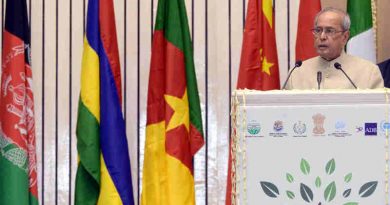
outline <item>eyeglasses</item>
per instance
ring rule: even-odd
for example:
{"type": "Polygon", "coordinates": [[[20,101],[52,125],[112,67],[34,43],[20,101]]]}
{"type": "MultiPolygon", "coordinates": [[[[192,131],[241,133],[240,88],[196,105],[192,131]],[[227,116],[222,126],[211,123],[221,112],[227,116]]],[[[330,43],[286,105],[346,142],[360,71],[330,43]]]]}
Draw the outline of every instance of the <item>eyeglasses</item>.
{"type": "Polygon", "coordinates": [[[319,36],[324,32],[325,35],[328,36],[332,37],[333,36],[337,33],[341,32],[345,32],[347,30],[337,30],[334,28],[326,28],[319,27],[315,28],[311,30],[314,36],[318,37],[319,36]]]}

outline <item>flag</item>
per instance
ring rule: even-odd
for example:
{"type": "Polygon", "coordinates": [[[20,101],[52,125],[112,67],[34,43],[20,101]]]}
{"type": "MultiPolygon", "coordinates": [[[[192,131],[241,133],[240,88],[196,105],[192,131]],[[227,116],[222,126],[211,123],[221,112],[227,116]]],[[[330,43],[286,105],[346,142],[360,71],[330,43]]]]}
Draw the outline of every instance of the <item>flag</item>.
{"type": "Polygon", "coordinates": [[[76,177],[75,200],[75,205],[88,205],[103,204],[117,205],[121,204],[126,205],[134,204],[131,174],[129,154],[121,105],[122,100],[121,95],[121,76],[116,33],[114,9],[112,0],[89,0],[88,5],[87,22],[82,62],[81,81],[81,87],[78,111],[78,115],[76,132],[77,136],[77,147],[79,159],[78,167],[76,177]]]}
{"type": "Polygon", "coordinates": [[[347,44],[347,53],[352,55],[361,57],[372,62],[376,64],[376,49],[373,25],[372,13],[371,0],[358,0],[360,1],[352,0],[348,0],[347,5],[347,11],[349,14],[351,19],[350,38],[347,44]]]}
{"type": "Polygon", "coordinates": [[[314,39],[311,30],[313,28],[315,16],[321,9],[321,4],[320,0],[300,0],[297,31],[296,48],[296,61],[300,60],[303,61],[318,55],[314,47],[314,39]]]}
{"type": "Polygon", "coordinates": [[[30,47],[30,31],[27,14],[27,5],[25,0],[7,0],[6,5],[5,26],[3,30],[2,65],[1,91],[0,104],[0,204],[12,204],[35,205],[39,204],[38,200],[37,177],[36,144],[35,146],[35,127],[32,77],[30,47]]]}
{"type": "Polygon", "coordinates": [[[245,28],[243,36],[243,42],[241,54],[241,59],[237,87],[239,89],[247,88],[248,89],[265,90],[280,89],[277,53],[275,35],[275,24],[272,4],[272,0],[249,0],[245,28]]]}
{"type": "MultiPolygon", "coordinates": [[[[249,0],[246,20],[243,38],[243,42],[241,54],[241,59],[238,77],[237,89],[244,89],[267,90],[280,89],[280,85],[276,44],[275,35],[275,21],[272,0],[249,0]]],[[[229,152],[229,156],[227,180],[226,199],[225,204],[228,205],[232,204],[232,181],[233,174],[231,170],[232,168],[232,158],[230,150],[229,152]]],[[[231,142],[229,146],[233,146],[231,142]]]]}
{"type": "Polygon", "coordinates": [[[143,171],[141,205],[168,205],[173,204],[184,205],[191,205],[195,204],[193,160],[194,154],[204,145],[202,126],[201,112],[194,66],[192,45],[189,31],[188,22],[184,0],[158,0],[156,23],[153,38],[148,93],[145,149],[143,171]]]}

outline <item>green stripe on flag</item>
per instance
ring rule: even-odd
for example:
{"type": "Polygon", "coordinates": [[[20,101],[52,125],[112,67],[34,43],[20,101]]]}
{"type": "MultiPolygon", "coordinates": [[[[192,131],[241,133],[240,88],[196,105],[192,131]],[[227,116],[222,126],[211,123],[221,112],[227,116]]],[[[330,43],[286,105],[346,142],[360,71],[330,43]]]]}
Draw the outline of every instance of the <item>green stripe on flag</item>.
{"type": "Polygon", "coordinates": [[[77,147],[80,160],[79,165],[77,172],[76,179],[75,204],[85,205],[86,204],[96,204],[99,195],[100,173],[100,149],[99,126],[98,122],[89,110],[85,106],[81,99],[79,101],[78,118],[76,131],[77,137],[77,147]]]}
{"type": "MultiPolygon", "coordinates": [[[[14,164],[3,156],[3,152],[0,155],[0,167],[2,168],[0,171],[0,205],[6,204],[25,205],[29,204],[29,198],[30,194],[29,189],[29,180],[27,172],[14,164]]],[[[7,145],[15,148],[18,146],[12,145],[7,145]]]]}
{"type": "Polygon", "coordinates": [[[187,17],[185,20],[181,19],[180,15],[187,15],[179,13],[183,13],[179,7],[182,7],[182,0],[159,0],[158,7],[158,12],[156,21],[155,30],[164,30],[164,35],[167,40],[178,48],[183,51],[183,36],[185,32],[186,27],[187,23],[187,17]]]}
{"type": "Polygon", "coordinates": [[[39,205],[39,202],[37,198],[35,197],[33,197],[35,196],[31,194],[31,191],[29,197],[30,195],[30,204],[28,205],[39,205]]]}
{"type": "Polygon", "coordinates": [[[373,27],[372,18],[371,0],[348,0],[347,7],[347,11],[349,14],[351,19],[350,38],[354,37],[358,34],[368,30],[372,28],[373,27]]]}
{"type": "Polygon", "coordinates": [[[77,188],[75,194],[75,204],[86,205],[96,205],[99,195],[99,185],[91,176],[85,169],[83,165],[79,165],[77,170],[76,181],[76,186],[77,188]]]}

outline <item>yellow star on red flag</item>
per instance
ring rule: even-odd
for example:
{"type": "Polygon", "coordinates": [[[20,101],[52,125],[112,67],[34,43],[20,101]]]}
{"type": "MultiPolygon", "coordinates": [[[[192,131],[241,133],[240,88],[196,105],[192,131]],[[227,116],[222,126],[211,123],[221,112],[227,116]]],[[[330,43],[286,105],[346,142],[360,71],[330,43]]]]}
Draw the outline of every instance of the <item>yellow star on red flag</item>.
{"type": "Polygon", "coordinates": [[[173,109],[174,113],[172,117],[170,119],[167,127],[166,130],[167,131],[171,130],[183,124],[186,128],[187,131],[189,131],[189,106],[187,94],[187,90],[186,89],[182,98],[179,98],[175,96],[169,95],[164,95],[165,100],[169,106],[173,109]]]}
{"type": "Polygon", "coordinates": [[[266,57],[267,56],[263,56],[262,49],[260,49],[260,59],[262,66],[262,72],[264,72],[270,76],[271,74],[270,70],[271,68],[274,64],[274,63],[268,61],[266,57]]]}

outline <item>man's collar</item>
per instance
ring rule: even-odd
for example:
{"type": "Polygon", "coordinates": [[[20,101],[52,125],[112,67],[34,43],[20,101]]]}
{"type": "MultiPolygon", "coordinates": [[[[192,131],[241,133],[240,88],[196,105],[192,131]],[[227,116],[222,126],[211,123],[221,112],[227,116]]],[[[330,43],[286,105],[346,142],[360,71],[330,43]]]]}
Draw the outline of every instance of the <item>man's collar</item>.
{"type": "Polygon", "coordinates": [[[325,67],[331,67],[335,64],[334,63],[338,62],[339,63],[343,62],[343,58],[344,59],[346,55],[344,51],[342,51],[340,55],[339,57],[338,55],[338,57],[334,59],[329,61],[330,60],[323,59],[325,58],[320,57],[320,61],[322,65],[323,64],[327,66],[325,67]]]}

